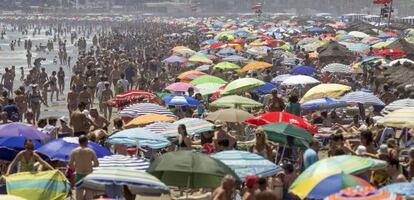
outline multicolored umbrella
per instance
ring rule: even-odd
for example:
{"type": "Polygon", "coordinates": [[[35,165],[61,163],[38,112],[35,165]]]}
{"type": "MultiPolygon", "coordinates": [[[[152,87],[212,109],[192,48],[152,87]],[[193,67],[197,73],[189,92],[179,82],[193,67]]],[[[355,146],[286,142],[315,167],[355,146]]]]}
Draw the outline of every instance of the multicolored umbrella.
{"type": "Polygon", "coordinates": [[[230,70],[235,70],[240,69],[240,66],[237,65],[233,63],[224,61],[225,62],[221,62],[217,64],[212,68],[215,69],[230,70]]]}
{"type": "Polygon", "coordinates": [[[175,118],[164,115],[156,114],[154,114],[150,113],[152,114],[147,114],[139,116],[130,121],[126,124],[125,123],[124,128],[129,128],[142,127],[142,126],[156,122],[173,122],[177,120],[175,118]]]}
{"type": "Polygon", "coordinates": [[[164,97],[163,100],[164,101],[166,105],[183,106],[196,106],[200,103],[195,99],[186,95],[169,95],[171,96],[164,97]]]}
{"type": "Polygon", "coordinates": [[[248,119],[252,117],[253,117],[253,115],[245,111],[238,109],[223,109],[214,112],[208,113],[206,118],[204,119],[211,121],[215,121],[217,120],[225,122],[235,122],[239,123],[243,122],[248,119]]]}
{"type": "Polygon", "coordinates": [[[414,183],[410,183],[406,182],[407,183],[394,183],[386,186],[380,189],[380,191],[385,191],[391,193],[397,194],[402,196],[408,199],[413,198],[414,198],[414,183]]]}
{"type": "Polygon", "coordinates": [[[111,101],[112,105],[115,107],[122,108],[129,105],[133,104],[146,99],[151,103],[156,103],[158,99],[156,95],[152,94],[152,93],[141,90],[129,90],[128,92],[116,95],[111,101]]]}
{"type": "Polygon", "coordinates": [[[204,75],[195,79],[190,82],[191,85],[195,86],[206,83],[210,83],[223,84],[227,83],[226,81],[218,77],[209,75],[204,75]]]}
{"type": "Polygon", "coordinates": [[[193,70],[189,70],[191,71],[187,71],[182,73],[177,76],[178,79],[185,80],[192,80],[200,76],[207,75],[204,73],[199,71],[193,70]]]}
{"type": "Polygon", "coordinates": [[[323,73],[327,72],[334,73],[352,73],[353,71],[351,67],[350,66],[339,63],[332,63],[327,65],[320,71],[323,73]]]}
{"type": "Polygon", "coordinates": [[[312,100],[327,97],[334,98],[338,98],[344,94],[346,92],[351,90],[351,87],[345,85],[339,84],[320,84],[318,85],[313,87],[305,93],[305,94],[300,101],[300,103],[303,103],[312,100]]]}
{"type": "Polygon", "coordinates": [[[161,122],[156,122],[151,124],[150,124],[144,127],[144,129],[145,129],[157,134],[161,134],[164,130],[165,131],[168,126],[172,124],[171,123],[161,122]]]}
{"type": "Polygon", "coordinates": [[[291,74],[298,75],[311,75],[309,76],[316,74],[317,72],[315,68],[309,66],[305,66],[303,65],[301,66],[296,66],[292,68],[291,73],[291,74]]]}
{"type": "Polygon", "coordinates": [[[131,146],[135,146],[148,147],[152,149],[159,149],[164,148],[170,145],[171,143],[165,138],[146,129],[140,128],[133,128],[129,129],[126,129],[118,132],[110,136],[107,141],[111,144],[121,144],[131,146]]]}
{"type": "Polygon", "coordinates": [[[414,108],[402,108],[404,109],[399,109],[391,112],[386,115],[382,118],[376,122],[385,126],[400,128],[406,127],[409,128],[414,128],[414,108]]]}
{"type": "Polygon", "coordinates": [[[109,168],[113,168],[130,169],[136,170],[144,172],[149,167],[150,163],[149,161],[138,157],[134,157],[116,154],[117,155],[106,156],[98,159],[99,163],[99,167],[93,169],[109,168]]]}
{"type": "Polygon", "coordinates": [[[279,166],[268,160],[259,155],[245,151],[232,150],[228,151],[223,151],[210,156],[221,161],[233,170],[241,180],[248,176],[253,176],[266,177],[274,175],[278,173],[282,170],[279,166]]]}
{"type": "Polygon", "coordinates": [[[31,125],[29,124],[17,122],[12,122],[14,123],[9,123],[1,125],[0,126],[0,137],[5,137],[22,136],[28,139],[44,141],[48,140],[50,137],[44,133],[38,130],[31,125]]]}
{"type": "Polygon", "coordinates": [[[295,75],[290,77],[289,77],[285,79],[282,83],[284,85],[303,85],[314,84],[318,84],[320,81],[312,77],[304,75],[295,75]]]}
{"type": "Polygon", "coordinates": [[[221,97],[210,104],[211,106],[216,107],[228,108],[231,107],[239,108],[246,107],[259,107],[263,106],[262,104],[251,99],[244,97],[243,97],[236,95],[231,95],[227,96],[221,97]]]}
{"type": "Polygon", "coordinates": [[[324,98],[311,100],[301,104],[301,109],[306,110],[314,111],[316,110],[320,110],[333,109],[341,107],[346,107],[349,105],[344,101],[340,101],[332,98],[326,97],[324,98]]]}
{"type": "Polygon", "coordinates": [[[268,68],[273,66],[272,64],[264,62],[258,61],[252,61],[250,62],[241,69],[240,68],[240,72],[246,72],[251,70],[255,70],[268,68]]]}
{"type": "Polygon", "coordinates": [[[172,117],[176,117],[172,112],[166,109],[166,108],[156,104],[148,103],[137,103],[139,104],[134,104],[127,107],[120,111],[119,114],[123,119],[127,118],[132,119],[139,116],[147,114],[157,114],[164,115],[172,117]]]}
{"type": "Polygon", "coordinates": [[[401,109],[414,108],[414,99],[407,98],[405,99],[400,99],[393,102],[384,107],[384,109],[380,112],[384,115],[388,114],[393,111],[401,109]]]}
{"type": "Polygon", "coordinates": [[[300,146],[302,147],[309,143],[312,139],[312,135],[307,131],[306,130],[288,123],[274,123],[272,124],[268,124],[261,127],[267,135],[268,139],[271,141],[287,145],[300,146]],[[292,137],[292,140],[288,139],[292,137]]]}
{"type": "Polygon", "coordinates": [[[331,195],[339,192],[343,189],[350,187],[357,186],[372,186],[368,182],[359,177],[343,173],[336,174],[325,176],[319,176],[314,178],[315,180],[309,185],[305,186],[301,186],[300,184],[296,185],[294,188],[290,188],[290,192],[291,192],[298,196],[302,198],[318,199],[322,199],[331,195]],[[306,189],[306,191],[302,191],[296,188],[306,189]]]}
{"type": "Polygon", "coordinates": [[[338,100],[343,101],[344,101],[348,103],[360,103],[366,105],[377,105],[384,106],[385,104],[385,103],[373,94],[371,93],[361,91],[357,91],[355,92],[351,92],[346,94],[341,98],[338,100]]]}
{"type": "Polygon", "coordinates": [[[197,118],[183,118],[171,124],[167,127],[166,126],[166,130],[161,133],[164,137],[168,138],[173,137],[178,137],[178,126],[183,123],[186,127],[187,133],[190,135],[198,134],[214,130],[213,125],[213,124],[205,120],[197,118]]]}
{"type": "Polygon", "coordinates": [[[325,198],[325,200],[403,200],[404,198],[396,194],[391,193],[383,191],[379,191],[374,188],[375,187],[369,186],[355,186],[357,187],[352,187],[342,190],[338,193],[330,195],[330,196],[325,198]]]}
{"type": "Polygon", "coordinates": [[[237,79],[229,83],[223,91],[222,94],[236,94],[251,90],[252,89],[256,88],[265,84],[266,83],[262,81],[254,78],[239,78],[241,79],[237,79]]]}
{"type": "Polygon", "coordinates": [[[193,88],[194,90],[194,86],[188,83],[180,82],[177,82],[173,83],[166,87],[165,90],[167,90],[171,92],[186,92],[190,89],[188,88],[193,88]]]}
{"type": "Polygon", "coordinates": [[[297,195],[301,198],[303,198],[312,190],[311,185],[315,185],[318,179],[329,176],[335,174],[341,173],[350,174],[359,174],[364,172],[368,170],[374,170],[383,168],[387,166],[387,163],[384,161],[363,157],[347,155],[343,155],[339,156],[335,156],[327,158],[320,160],[313,164],[304,171],[299,176],[292,184],[290,188],[297,195]]]}

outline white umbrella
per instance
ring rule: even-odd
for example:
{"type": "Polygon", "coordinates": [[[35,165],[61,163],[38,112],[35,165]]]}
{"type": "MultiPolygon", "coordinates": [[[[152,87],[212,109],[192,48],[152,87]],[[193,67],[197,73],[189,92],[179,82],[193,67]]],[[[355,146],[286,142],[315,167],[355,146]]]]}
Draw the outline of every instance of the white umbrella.
{"type": "Polygon", "coordinates": [[[400,109],[414,108],[414,99],[406,98],[407,99],[403,99],[397,100],[387,105],[381,112],[384,115],[394,111],[400,109]]]}
{"type": "Polygon", "coordinates": [[[271,82],[274,83],[278,83],[282,82],[288,78],[294,75],[288,74],[281,74],[283,75],[279,75],[272,79],[271,82]]]}
{"type": "Polygon", "coordinates": [[[357,92],[352,92],[348,93],[341,98],[340,101],[344,101],[350,103],[360,103],[366,105],[386,105],[380,99],[373,94],[371,93],[360,91],[355,91],[357,92]]]}
{"type": "Polygon", "coordinates": [[[296,76],[292,76],[286,79],[281,83],[284,85],[299,85],[316,84],[321,82],[312,77],[304,75],[294,75],[296,76]]]}

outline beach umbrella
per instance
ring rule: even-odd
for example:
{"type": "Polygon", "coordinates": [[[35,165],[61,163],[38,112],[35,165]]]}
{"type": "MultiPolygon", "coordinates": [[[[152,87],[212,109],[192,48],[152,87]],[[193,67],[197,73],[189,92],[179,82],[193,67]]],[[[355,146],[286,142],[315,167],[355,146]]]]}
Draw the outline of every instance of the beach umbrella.
{"type": "Polygon", "coordinates": [[[198,84],[196,87],[201,95],[204,96],[213,94],[221,89],[219,88],[221,87],[225,84],[211,83],[201,83],[203,84],[198,84]]]}
{"type": "Polygon", "coordinates": [[[183,123],[186,127],[187,133],[190,135],[198,134],[214,130],[213,125],[213,124],[203,119],[195,118],[183,118],[173,123],[166,127],[166,130],[161,133],[163,136],[168,138],[171,137],[178,137],[178,126],[183,123]]]}
{"type": "Polygon", "coordinates": [[[252,61],[250,62],[241,69],[240,68],[240,72],[246,72],[251,70],[255,70],[268,68],[273,66],[272,64],[264,62],[258,61],[252,61]]]}
{"type": "Polygon", "coordinates": [[[129,146],[135,146],[148,147],[152,149],[159,149],[164,148],[170,145],[170,142],[165,138],[160,135],[143,128],[130,128],[132,129],[127,129],[117,132],[109,137],[107,141],[111,144],[121,144],[129,146]]]}
{"type": "Polygon", "coordinates": [[[200,103],[197,100],[189,96],[185,95],[169,95],[171,96],[164,97],[163,100],[164,101],[166,105],[181,106],[196,106],[200,103]]]}
{"type": "MultiPolygon", "coordinates": [[[[13,136],[11,137],[6,137],[0,138],[0,159],[6,160],[10,161],[14,159],[18,152],[24,149],[25,149],[24,144],[26,138],[22,136],[13,136]]],[[[37,140],[33,140],[34,145],[34,149],[38,149],[42,144],[37,140]]]]}
{"type": "Polygon", "coordinates": [[[401,63],[399,64],[402,65],[407,62],[407,63],[414,64],[414,61],[406,58],[400,58],[402,59],[397,59],[393,61],[390,62],[389,65],[393,66],[397,64],[397,63],[401,63]]]}
{"type": "Polygon", "coordinates": [[[174,54],[181,55],[187,57],[191,56],[195,54],[196,54],[196,52],[188,48],[181,48],[183,49],[179,49],[173,52],[174,54]]]}
{"type": "Polygon", "coordinates": [[[313,27],[306,29],[307,32],[311,32],[316,33],[326,32],[326,30],[324,28],[320,27],[313,27]]]}
{"type": "Polygon", "coordinates": [[[372,186],[368,182],[359,177],[348,174],[341,173],[325,176],[314,177],[314,181],[306,187],[302,186],[299,184],[289,190],[295,194],[299,194],[303,197],[314,199],[322,199],[331,195],[339,192],[343,189],[350,187],[357,186],[372,186]],[[306,189],[306,191],[296,190],[296,186],[302,189],[306,189]],[[307,189],[310,188],[310,190],[307,189]]]}
{"type": "Polygon", "coordinates": [[[166,128],[172,123],[162,122],[157,122],[150,124],[144,127],[144,129],[145,129],[157,134],[161,134],[162,132],[166,130],[166,128]]]}
{"type": "Polygon", "coordinates": [[[217,53],[217,55],[225,57],[226,56],[235,55],[237,53],[235,49],[231,48],[226,48],[219,50],[217,53]]]}
{"type": "Polygon", "coordinates": [[[143,158],[127,156],[123,155],[115,154],[116,155],[106,156],[98,159],[99,163],[99,167],[93,169],[112,168],[130,169],[144,172],[148,168],[150,164],[149,160],[143,159],[143,158]]]}
{"type": "Polygon", "coordinates": [[[138,103],[129,106],[120,111],[119,114],[123,119],[126,118],[132,119],[139,116],[147,114],[157,114],[164,115],[172,117],[176,117],[172,112],[166,109],[166,108],[156,104],[148,103],[138,103]]]}
{"type": "Polygon", "coordinates": [[[265,84],[266,83],[262,81],[255,78],[239,78],[229,83],[225,88],[222,93],[223,94],[235,94],[244,92],[256,88],[265,84]]]}
{"type": "Polygon", "coordinates": [[[387,114],[382,118],[377,121],[378,124],[381,124],[385,126],[400,128],[406,127],[409,128],[414,128],[414,108],[403,108],[391,112],[387,114]]]}
{"type": "Polygon", "coordinates": [[[325,198],[324,200],[376,200],[403,200],[404,198],[396,194],[391,193],[383,191],[379,191],[374,188],[375,187],[369,186],[358,186],[354,187],[351,187],[344,189],[339,192],[335,194],[333,194],[325,198]]]}
{"type": "Polygon", "coordinates": [[[141,90],[128,90],[130,91],[120,94],[116,95],[112,100],[111,98],[111,103],[116,107],[121,108],[129,105],[138,101],[140,101],[143,99],[147,99],[150,101],[157,101],[157,96],[152,93],[141,90]]]}
{"type": "Polygon", "coordinates": [[[187,59],[186,58],[174,55],[171,56],[167,58],[162,61],[163,63],[167,63],[171,64],[176,63],[183,63],[187,61],[187,59]]]}
{"type": "Polygon", "coordinates": [[[259,107],[263,106],[262,104],[253,100],[249,98],[243,97],[236,95],[229,95],[231,96],[227,96],[221,97],[210,104],[211,106],[216,107],[234,107],[238,108],[243,107],[259,107]]]}
{"type": "Polygon", "coordinates": [[[189,70],[191,71],[187,71],[182,73],[177,76],[178,79],[185,80],[192,80],[200,76],[207,75],[204,73],[199,71],[193,70],[189,70]]]}
{"type": "Polygon", "coordinates": [[[177,120],[175,118],[164,115],[156,114],[146,114],[137,117],[130,121],[126,124],[125,123],[124,128],[131,128],[143,126],[149,124],[156,122],[173,122],[177,120]]]}
{"type": "Polygon", "coordinates": [[[217,41],[217,42],[211,44],[208,46],[212,49],[217,49],[222,48],[227,44],[222,42],[217,41]]]}
{"type": "Polygon", "coordinates": [[[338,42],[341,44],[346,46],[350,51],[355,52],[361,52],[366,51],[370,49],[370,46],[366,44],[362,43],[358,43],[344,42],[338,42]]]}
{"type": "Polygon", "coordinates": [[[248,60],[248,59],[238,55],[234,55],[230,56],[223,58],[223,61],[234,62],[238,62],[242,63],[243,62],[247,62],[248,60]]]}
{"type": "Polygon", "coordinates": [[[403,57],[406,53],[402,50],[398,49],[383,49],[385,50],[381,50],[377,53],[375,54],[382,56],[389,56],[392,58],[390,59],[395,59],[403,57]]]}
{"type": "Polygon", "coordinates": [[[298,45],[304,45],[315,42],[319,41],[319,39],[317,38],[307,37],[309,38],[305,38],[301,40],[296,44],[298,45]]]}
{"type": "Polygon", "coordinates": [[[282,83],[284,85],[301,85],[314,84],[318,84],[319,82],[318,80],[312,77],[304,75],[296,75],[289,77],[285,79],[282,83]]]}
{"type": "Polygon", "coordinates": [[[0,138],[3,137],[23,136],[24,137],[28,139],[44,141],[49,139],[50,137],[44,133],[33,127],[32,125],[24,123],[16,122],[12,122],[14,123],[9,123],[1,125],[0,126],[0,138]]]}
{"type": "Polygon", "coordinates": [[[208,113],[206,118],[204,119],[211,121],[215,121],[217,120],[225,122],[235,122],[239,123],[243,122],[248,119],[253,117],[253,115],[243,110],[230,108],[231,109],[224,109],[209,113],[208,113]]]}
{"type": "Polygon", "coordinates": [[[279,75],[272,79],[271,81],[272,83],[276,83],[277,84],[282,82],[288,78],[294,75],[288,74],[281,74],[283,75],[279,75]]]}
{"type": "Polygon", "coordinates": [[[352,31],[347,34],[357,38],[366,38],[371,37],[367,34],[359,31],[352,31]]]}
{"type": "Polygon", "coordinates": [[[318,131],[317,127],[308,122],[302,118],[293,114],[285,112],[268,112],[251,118],[245,121],[247,124],[255,126],[261,126],[273,123],[289,123],[296,126],[303,128],[312,133],[317,133],[318,131]]]}
{"type": "Polygon", "coordinates": [[[207,57],[203,55],[205,54],[199,55],[201,54],[195,54],[189,58],[188,61],[193,62],[203,63],[207,64],[211,64],[214,62],[207,57]]]}
{"type": "Polygon", "coordinates": [[[212,68],[215,69],[230,70],[235,70],[240,69],[240,66],[239,66],[235,64],[230,62],[224,61],[225,62],[221,62],[217,64],[212,68]]]}
{"type": "Polygon", "coordinates": [[[339,84],[320,84],[318,85],[313,87],[305,93],[305,94],[300,101],[300,103],[303,103],[312,100],[327,97],[334,98],[338,98],[344,94],[346,92],[351,90],[351,87],[345,85],[339,84]]]}
{"type": "Polygon", "coordinates": [[[151,175],[146,172],[142,172],[137,170],[125,168],[98,168],[78,182],[76,185],[79,188],[83,188],[93,190],[95,191],[108,192],[108,188],[116,188],[113,186],[121,186],[119,187],[127,186],[131,193],[135,195],[138,194],[148,196],[158,196],[169,193],[169,188],[163,183],[155,177],[151,175]]]}
{"type": "Polygon", "coordinates": [[[296,66],[292,68],[291,73],[291,74],[298,75],[313,75],[317,73],[316,69],[312,67],[308,66],[307,66],[301,65],[303,66],[296,66]]]}
{"type": "Polygon", "coordinates": [[[384,161],[363,157],[347,155],[343,155],[339,156],[335,156],[327,158],[320,160],[313,164],[300,174],[296,180],[292,183],[289,190],[301,198],[305,198],[308,193],[312,190],[311,185],[314,185],[316,177],[317,179],[340,173],[351,174],[359,174],[369,170],[374,170],[383,168],[387,166],[387,163],[384,161]]]}
{"type": "MultiPolygon", "coordinates": [[[[56,139],[51,141],[37,149],[36,152],[41,154],[45,156],[51,160],[52,161],[56,161],[69,162],[72,151],[73,150],[79,146],[78,138],[76,137],[63,137],[65,138],[56,139]]],[[[113,154],[110,151],[96,143],[89,141],[88,146],[90,148],[94,151],[97,157],[99,158],[113,154]]]]}
{"type": "Polygon", "coordinates": [[[323,73],[327,72],[334,73],[352,73],[353,71],[351,67],[350,66],[338,63],[332,63],[327,65],[320,71],[323,73]]]}
{"type": "Polygon", "coordinates": [[[26,200],[26,199],[13,195],[9,195],[1,194],[0,197],[0,199],[5,200],[26,200]]]}
{"type": "Polygon", "coordinates": [[[205,64],[203,65],[202,65],[196,68],[195,70],[198,71],[202,72],[203,71],[208,71],[210,69],[211,65],[205,64]]]}
{"type": "MultiPolygon", "coordinates": [[[[45,200],[47,199],[62,200],[66,199],[67,196],[70,191],[70,185],[66,178],[64,174],[58,170],[48,170],[50,171],[28,172],[22,172],[9,175],[5,177],[7,190],[7,194],[17,196],[25,199],[36,200],[45,200]]],[[[0,199],[4,199],[1,197],[0,195],[0,199]]]]}
{"type": "Polygon", "coordinates": [[[345,101],[341,101],[331,98],[327,97],[323,97],[325,98],[311,100],[301,104],[301,109],[306,110],[314,111],[316,110],[320,110],[333,109],[343,107],[347,107],[348,105],[345,101]]]}
{"type": "Polygon", "coordinates": [[[174,152],[170,152],[162,155],[154,160],[147,171],[167,185],[188,188],[215,188],[219,186],[223,177],[227,175],[232,175],[237,181],[239,179],[232,169],[227,166],[222,162],[213,158],[208,155],[192,151],[178,151],[174,152]]]}
{"type": "Polygon", "coordinates": [[[287,123],[275,123],[271,124],[268,124],[261,127],[267,135],[267,138],[271,141],[282,144],[287,145],[301,146],[303,147],[306,143],[307,144],[312,140],[312,136],[309,132],[304,129],[294,125],[287,123]]]}
{"type": "Polygon", "coordinates": [[[414,183],[410,183],[406,182],[408,183],[395,183],[388,185],[385,186],[380,189],[380,191],[383,191],[400,195],[406,198],[414,198],[414,183]]]}
{"type": "Polygon", "coordinates": [[[384,108],[381,112],[383,115],[388,114],[393,111],[401,109],[414,108],[414,99],[407,98],[405,99],[400,99],[393,102],[384,107],[384,108]]]}
{"type": "Polygon", "coordinates": [[[194,90],[194,86],[188,83],[180,82],[177,82],[173,83],[169,85],[164,89],[167,90],[171,92],[186,92],[190,89],[188,88],[193,88],[194,90]]]}
{"type": "Polygon", "coordinates": [[[275,84],[267,82],[265,82],[265,84],[254,89],[251,91],[261,94],[270,94],[274,89],[277,90],[278,93],[281,94],[283,93],[283,90],[282,90],[275,85],[275,84]]]}
{"type": "Polygon", "coordinates": [[[223,151],[210,156],[221,161],[233,170],[242,181],[248,176],[252,176],[267,177],[275,175],[282,170],[279,166],[257,154],[248,152],[246,151],[231,150],[227,151],[223,151]]]}
{"type": "Polygon", "coordinates": [[[338,100],[343,101],[344,101],[348,103],[360,103],[366,105],[378,105],[383,106],[385,105],[384,102],[374,95],[374,94],[366,92],[361,91],[357,91],[355,92],[351,92],[346,94],[341,98],[338,100]]]}
{"type": "Polygon", "coordinates": [[[223,84],[227,83],[226,81],[218,77],[210,75],[204,75],[195,79],[190,82],[191,85],[196,86],[200,84],[209,83],[223,84]]]}

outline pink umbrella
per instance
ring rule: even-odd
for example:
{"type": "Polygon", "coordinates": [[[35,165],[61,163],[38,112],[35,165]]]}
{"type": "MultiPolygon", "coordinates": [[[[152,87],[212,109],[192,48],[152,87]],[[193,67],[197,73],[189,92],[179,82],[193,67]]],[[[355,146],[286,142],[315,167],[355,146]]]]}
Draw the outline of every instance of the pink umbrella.
{"type": "Polygon", "coordinates": [[[193,88],[196,93],[199,90],[191,85],[192,84],[181,82],[177,82],[172,84],[171,84],[165,88],[167,90],[171,92],[187,92],[189,88],[193,88]]]}

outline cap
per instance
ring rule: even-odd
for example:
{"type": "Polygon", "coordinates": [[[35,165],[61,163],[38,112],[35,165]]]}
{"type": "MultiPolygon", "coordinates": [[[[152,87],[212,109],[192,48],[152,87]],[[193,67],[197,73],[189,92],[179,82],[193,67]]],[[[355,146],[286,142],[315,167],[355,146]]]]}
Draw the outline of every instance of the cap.
{"type": "Polygon", "coordinates": [[[253,188],[257,181],[257,177],[255,176],[247,176],[246,175],[245,180],[246,187],[251,188],[253,188]]]}

